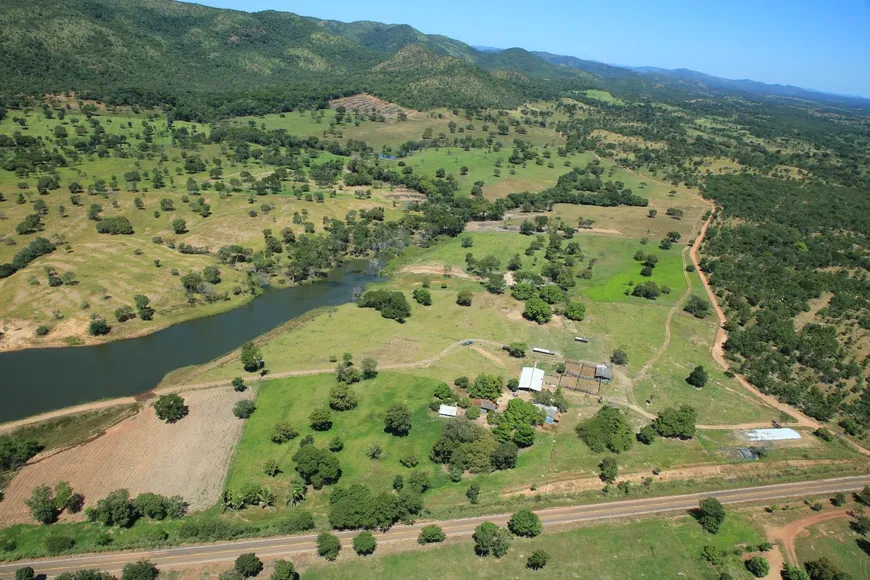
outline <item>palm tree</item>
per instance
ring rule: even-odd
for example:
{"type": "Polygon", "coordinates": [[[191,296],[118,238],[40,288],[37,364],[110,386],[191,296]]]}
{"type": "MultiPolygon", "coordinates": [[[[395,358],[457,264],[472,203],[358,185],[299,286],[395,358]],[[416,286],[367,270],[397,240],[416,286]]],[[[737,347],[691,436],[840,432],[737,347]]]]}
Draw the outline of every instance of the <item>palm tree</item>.
{"type": "Polygon", "coordinates": [[[297,505],[306,499],[307,488],[298,481],[294,481],[291,486],[288,495],[287,504],[293,506],[297,505]]]}

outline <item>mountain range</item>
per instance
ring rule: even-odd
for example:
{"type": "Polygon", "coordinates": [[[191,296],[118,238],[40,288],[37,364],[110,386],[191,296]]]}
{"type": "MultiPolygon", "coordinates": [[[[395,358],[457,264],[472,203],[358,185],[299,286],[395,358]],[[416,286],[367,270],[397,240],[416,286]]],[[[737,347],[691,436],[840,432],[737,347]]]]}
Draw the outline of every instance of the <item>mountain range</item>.
{"type": "Polygon", "coordinates": [[[251,108],[246,100],[298,103],[367,91],[412,107],[513,107],[534,98],[548,98],[596,87],[621,95],[666,100],[728,95],[752,99],[802,99],[838,105],[870,107],[870,101],[750,81],[730,81],[692,71],[618,67],[572,57],[515,48],[506,49],[478,48],[445,36],[424,34],[408,25],[393,25],[364,21],[347,23],[273,11],[249,13],[168,0],[5,0],[0,16],[0,94],[74,91],[117,101],[152,100],[156,103],[212,102],[234,103],[228,112],[241,113],[251,108]]]}

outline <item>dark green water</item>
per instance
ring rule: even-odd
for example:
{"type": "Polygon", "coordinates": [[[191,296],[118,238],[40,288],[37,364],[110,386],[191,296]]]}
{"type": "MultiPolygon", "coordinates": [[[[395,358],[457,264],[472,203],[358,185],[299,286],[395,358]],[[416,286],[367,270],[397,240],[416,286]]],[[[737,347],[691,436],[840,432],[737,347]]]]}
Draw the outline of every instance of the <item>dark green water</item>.
{"type": "Polygon", "coordinates": [[[350,262],[335,270],[325,279],[311,284],[284,289],[269,289],[250,303],[222,314],[185,322],[147,336],[95,346],[24,350],[0,354],[0,422],[9,421],[60,408],[108,398],[135,395],[154,388],[168,372],[186,366],[206,363],[238,347],[243,343],[315,308],[343,304],[351,301],[354,288],[382,280],[367,271],[367,262],[350,262]]]}

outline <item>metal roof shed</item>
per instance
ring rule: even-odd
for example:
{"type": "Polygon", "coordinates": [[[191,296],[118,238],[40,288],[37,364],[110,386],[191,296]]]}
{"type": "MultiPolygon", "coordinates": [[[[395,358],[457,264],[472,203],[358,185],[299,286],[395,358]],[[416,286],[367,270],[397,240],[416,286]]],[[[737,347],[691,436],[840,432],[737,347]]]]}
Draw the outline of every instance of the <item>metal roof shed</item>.
{"type": "Polygon", "coordinates": [[[606,380],[608,381],[613,379],[613,375],[612,370],[608,365],[600,364],[596,365],[595,374],[595,379],[606,380]]]}
{"type": "Polygon", "coordinates": [[[519,381],[519,389],[528,390],[538,392],[542,391],[544,375],[544,370],[533,367],[523,367],[519,381]]]}
{"type": "Polygon", "coordinates": [[[451,406],[445,405],[441,404],[439,410],[439,415],[442,417],[457,417],[457,406],[451,406]]]}
{"type": "Polygon", "coordinates": [[[769,428],[767,429],[754,429],[746,432],[747,439],[754,441],[775,441],[794,440],[801,439],[801,435],[795,430],[788,428],[769,428]]]}

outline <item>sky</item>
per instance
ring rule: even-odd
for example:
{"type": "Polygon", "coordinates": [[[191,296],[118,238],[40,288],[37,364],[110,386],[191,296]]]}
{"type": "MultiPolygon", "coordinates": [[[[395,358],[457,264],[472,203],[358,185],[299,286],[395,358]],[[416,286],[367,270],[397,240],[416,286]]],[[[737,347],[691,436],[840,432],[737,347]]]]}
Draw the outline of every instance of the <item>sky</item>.
{"type": "Polygon", "coordinates": [[[476,46],[519,47],[621,65],[687,68],[722,77],[794,85],[811,89],[870,98],[870,0],[732,0],[728,2],[704,0],[616,0],[591,2],[584,0],[491,1],[467,0],[410,1],[406,0],[196,0],[200,4],[248,11],[279,10],[318,18],[345,21],[368,20],[398,24],[408,24],[427,34],[442,34],[476,46]]]}

